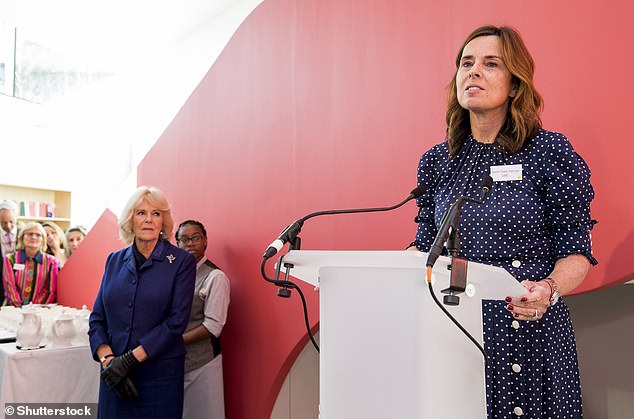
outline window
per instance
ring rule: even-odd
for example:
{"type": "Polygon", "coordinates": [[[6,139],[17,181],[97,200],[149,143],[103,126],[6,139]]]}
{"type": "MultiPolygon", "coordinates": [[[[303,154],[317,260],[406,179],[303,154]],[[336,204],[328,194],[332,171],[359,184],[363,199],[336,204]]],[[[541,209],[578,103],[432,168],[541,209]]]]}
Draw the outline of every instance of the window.
{"type": "Polygon", "coordinates": [[[92,69],[89,64],[82,61],[80,57],[73,57],[53,49],[36,40],[43,37],[39,34],[29,33],[29,31],[14,27],[0,22],[0,93],[37,103],[44,103],[112,75],[112,73],[92,69]]]}

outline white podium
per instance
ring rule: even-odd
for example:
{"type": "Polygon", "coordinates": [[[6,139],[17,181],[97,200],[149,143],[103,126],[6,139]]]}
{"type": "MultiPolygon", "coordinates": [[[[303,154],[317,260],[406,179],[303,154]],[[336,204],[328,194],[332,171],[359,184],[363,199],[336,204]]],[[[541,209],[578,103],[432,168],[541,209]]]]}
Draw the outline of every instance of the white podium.
{"type": "MultiPolygon", "coordinates": [[[[486,409],[483,354],[446,316],[433,301],[429,293],[425,275],[426,253],[410,251],[291,251],[283,257],[283,263],[292,263],[291,275],[312,285],[320,285],[320,419],[415,419],[486,418],[486,409]]],[[[526,290],[504,269],[469,262],[467,277],[468,283],[466,292],[460,295],[460,305],[444,307],[482,344],[482,299],[503,299],[507,296],[521,296],[526,290]]],[[[443,294],[439,292],[449,286],[449,258],[440,257],[433,270],[434,291],[441,302],[443,294]]]]}

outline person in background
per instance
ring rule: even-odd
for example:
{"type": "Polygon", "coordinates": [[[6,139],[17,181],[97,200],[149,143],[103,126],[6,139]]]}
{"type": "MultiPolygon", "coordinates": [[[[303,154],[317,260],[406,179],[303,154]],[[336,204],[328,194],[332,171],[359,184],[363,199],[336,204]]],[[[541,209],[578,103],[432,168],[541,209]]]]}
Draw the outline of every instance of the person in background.
{"type": "Polygon", "coordinates": [[[9,200],[0,201],[0,284],[0,300],[4,300],[4,289],[2,277],[3,267],[3,260],[6,255],[16,252],[17,239],[19,232],[19,226],[17,221],[18,213],[18,208],[15,202],[9,200]]]}
{"type": "Polygon", "coordinates": [[[56,303],[56,295],[58,272],[58,262],[55,257],[46,253],[46,233],[43,226],[36,222],[30,222],[23,227],[18,236],[17,251],[6,256],[3,261],[3,280],[7,305],[19,306],[31,303],[40,304],[56,303]]]}
{"type": "Polygon", "coordinates": [[[55,223],[51,221],[42,222],[42,225],[46,232],[46,241],[47,247],[46,251],[47,253],[56,257],[58,261],[60,270],[66,262],[68,257],[67,250],[66,237],[61,228],[55,223]]]}
{"type": "Polygon", "coordinates": [[[76,250],[87,235],[87,231],[86,228],[80,225],[79,225],[68,228],[66,231],[66,238],[68,245],[68,250],[69,256],[73,254],[71,253],[76,250]]]}
{"type": "Polygon", "coordinates": [[[182,338],[189,319],[194,289],[196,264],[193,255],[169,243],[173,228],[170,204],[162,192],[154,187],[140,186],[130,198],[119,219],[119,233],[121,240],[129,246],[108,255],[101,284],[89,321],[89,336],[92,355],[102,366],[98,405],[99,418],[117,419],[150,418],[181,419],[183,408],[185,346],[182,338]]]}
{"type": "Polygon", "coordinates": [[[0,240],[2,256],[3,257],[15,252],[17,243],[17,239],[19,232],[19,227],[17,222],[18,212],[18,208],[14,201],[6,200],[0,202],[0,224],[1,228],[0,235],[0,240]]]}
{"type": "Polygon", "coordinates": [[[480,198],[482,178],[490,174],[494,181],[488,197],[483,204],[464,202],[459,226],[461,247],[458,255],[469,260],[504,268],[525,287],[527,293],[518,297],[507,297],[505,301],[483,301],[484,341],[488,362],[485,370],[488,418],[582,418],[582,408],[579,370],[574,334],[568,307],[560,296],[574,290],[583,280],[590,266],[597,263],[592,254],[589,232],[596,222],[590,218],[590,204],[594,196],[589,168],[564,135],[542,129],[540,115],[543,100],[533,84],[534,62],[520,35],[514,28],[483,26],[471,33],[462,44],[455,61],[456,69],[448,90],[446,141],[433,147],[420,158],[418,172],[418,185],[427,187],[427,193],[418,199],[418,228],[413,246],[422,251],[429,251],[446,210],[462,195],[480,198]]]}
{"type": "Polygon", "coordinates": [[[230,300],[230,283],[224,272],[205,256],[208,243],[207,233],[202,223],[192,220],[187,220],[180,224],[175,235],[178,246],[190,252],[197,261],[196,283],[193,295],[192,309],[188,326],[183,336],[187,350],[185,365],[185,376],[184,419],[225,419],[224,401],[222,358],[220,340],[221,333],[227,318],[227,311],[230,300]]]}

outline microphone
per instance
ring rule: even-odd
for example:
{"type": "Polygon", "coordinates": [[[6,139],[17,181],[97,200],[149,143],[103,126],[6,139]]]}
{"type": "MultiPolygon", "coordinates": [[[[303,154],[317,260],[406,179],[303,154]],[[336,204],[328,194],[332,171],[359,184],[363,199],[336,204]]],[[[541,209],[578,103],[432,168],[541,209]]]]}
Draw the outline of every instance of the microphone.
{"type": "Polygon", "coordinates": [[[285,243],[289,242],[293,242],[301,230],[302,225],[303,227],[304,219],[299,219],[285,228],[280,234],[277,239],[272,242],[268,247],[264,254],[264,258],[267,259],[273,256],[283,247],[285,243]]]}
{"type": "Polygon", "coordinates": [[[461,213],[463,202],[466,201],[482,204],[490,192],[493,182],[492,176],[488,175],[481,181],[482,194],[480,200],[474,199],[467,196],[460,196],[457,201],[453,203],[443,216],[440,227],[433,243],[429,251],[428,258],[426,264],[429,268],[433,267],[436,261],[442,252],[443,247],[449,236],[452,230],[455,231],[457,230],[461,213]]]}
{"type": "Polygon", "coordinates": [[[425,186],[419,186],[413,189],[406,199],[395,205],[388,207],[330,210],[320,211],[311,213],[297,220],[285,228],[280,234],[277,239],[270,244],[262,257],[266,260],[272,257],[287,243],[294,245],[299,238],[297,237],[305,221],[316,216],[340,214],[377,212],[384,211],[389,211],[400,207],[412,199],[417,199],[423,195],[426,191],[425,186]]]}
{"type": "Polygon", "coordinates": [[[472,198],[466,198],[472,202],[475,202],[481,204],[483,203],[490,192],[491,189],[493,184],[493,180],[491,176],[487,175],[482,181],[481,183],[482,193],[480,200],[470,199],[472,198]]]}

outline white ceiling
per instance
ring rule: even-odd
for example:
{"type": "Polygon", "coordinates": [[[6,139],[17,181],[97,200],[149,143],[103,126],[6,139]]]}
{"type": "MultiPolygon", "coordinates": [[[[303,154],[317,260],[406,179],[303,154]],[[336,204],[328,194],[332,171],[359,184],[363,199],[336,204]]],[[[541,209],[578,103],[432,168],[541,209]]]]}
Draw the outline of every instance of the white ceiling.
{"type": "Polygon", "coordinates": [[[90,63],[96,68],[116,69],[155,54],[198,28],[241,0],[111,0],[106,2],[90,0],[0,0],[0,20],[9,25],[15,26],[33,41],[71,57],[81,57],[83,62],[90,63]]]}

